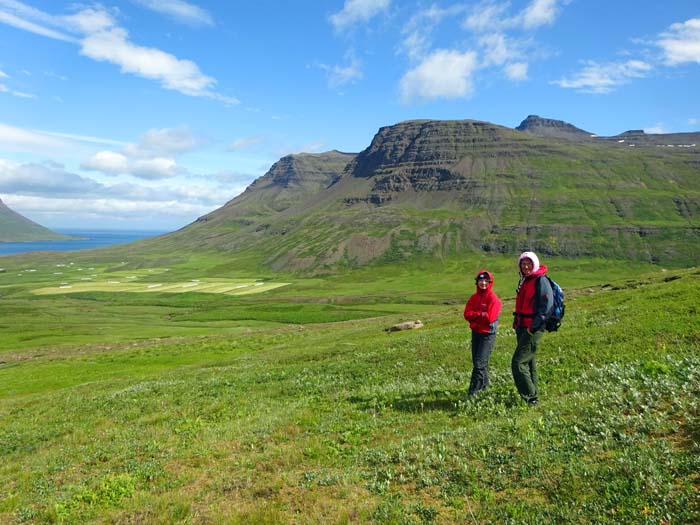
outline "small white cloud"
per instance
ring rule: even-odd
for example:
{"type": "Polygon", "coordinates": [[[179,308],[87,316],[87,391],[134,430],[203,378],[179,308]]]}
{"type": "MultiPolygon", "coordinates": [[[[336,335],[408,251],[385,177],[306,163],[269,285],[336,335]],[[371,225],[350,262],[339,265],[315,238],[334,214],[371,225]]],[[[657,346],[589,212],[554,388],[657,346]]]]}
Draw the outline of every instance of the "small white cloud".
{"type": "Polygon", "coordinates": [[[560,11],[559,4],[562,0],[533,0],[524,10],[521,15],[523,26],[527,29],[531,29],[546,25],[551,25],[556,19],[560,11]]]}
{"type": "Polygon", "coordinates": [[[456,5],[445,8],[442,8],[436,5],[429,7],[414,14],[406,25],[402,28],[402,34],[406,35],[400,46],[401,50],[413,61],[420,61],[428,54],[431,46],[431,34],[442,21],[448,18],[457,16],[464,12],[465,7],[461,5],[456,5]]]}
{"type": "Polygon", "coordinates": [[[136,144],[130,144],[124,147],[124,153],[131,157],[145,157],[172,156],[195,150],[202,144],[202,140],[194,135],[187,126],[180,126],[175,128],[151,129],[141,136],[136,144]]]}
{"type": "Polygon", "coordinates": [[[116,175],[128,173],[129,169],[129,164],[128,160],[124,155],[110,151],[100,151],[92,156],[91,158],[81,164],[81,168],[89,170],[99,171],[106,174],[116,175]]]}
{"type": "Polygon", "coordinates": [[[186,125],[174,128],[152,129],[140,136],[136,143],[126,144],[119,152],[104,150],[93,155],[81,164],[82,169],[99,171],[107,175],[127,175],[148,180],[154,180],[189,174],[186,169],[178,165],[174,157],[181,154],[195,150],[202,144],[202,140],[194,135],[186,125]]]}
{"type": "Polygon", "coordinates": [[[342,10],[330,16],[329,20],[336,30],[342,30],[360,22],[365,22],[389,8],[391,0],[346,0],[342,10]]]}
{"type": "Polygon", "coordinates": [[[238,151],[246,149],[254,145],[258,144],[262,142],[262,138],[257,136],[253,136],[249,137],[246,137],[234,140],[228,149],[232,151],[238,151]]]}
{"type": "Polygon", "coordinates": [[[337,65],[331,66],[323,64],[317,64],[317,67],[325,71],[328,79],[328,84],[330,88],[335,89],[347,84],[355,82],[363,78],[363,73],[361,67],[361,61],[355,57],[352,53],[348,53],[346,57],[348,64],[344,66],[337,65]]]}
{"type": "Polygon", "coordinates": [[[138,178],[149,180],[163,179],[185,174],[186,170],[178,166],[176,162],[172,159],[164,158],[154,158],[150,159],[144,159],[133,162],[130,168],[130,174],[138,178]]]}
{"type": "Polygon", "coordinates": [[[696,126],[700,124],[700,119],[698,118],[689,118],[688,120],[688,124],[692,126],[696,126]]]}
{"type": "Polygon", "coordinates": [[[86,35],[103,31],[109,30],[117,25],[116,20],[103,8],[97,9],[87,8],[73,15],[62,17],[62,20],[75,32],[86,35]]]}
{"type": "Polygon", "coordinates": [[[299,151],[307,153],[316,153],[323,152],[327,147],[326,143],[321,140],[308,143],[302,146],[299,151]]]}
{"type": "Polygon", "coordinates": [[[484,49],[484,57],[483,66],[501,65],[519,55],[517,51],[513,49],[510,43],[505,35],[501,33],[493,33],[479,37],[479,43],[484,49]]]}
{"type": "Polygon", "coordinates": [[[36,95],[19,91],[14,90],[10,90],[9,93],[14,96],[19,98],[32,99],[36,99],[37,97],[36,95]]]}
{"type": "Polygon", "coordinates": [[[504,71],[507,77],[511,80],[516,82],[521,81],[527,80],[528,76],[528,63],[522,62],[517,62],[505,66],[504,71]]]}
{"type": "Polygon", "coordinates": [[[9,78],[9,76],[1,70],[0,71],[0,78],[9,78]]]}
{"type": "Polygon", "coordinates": [[[653,126],[646,128],[644,128],[644,132],[648,134],[663,134],[668,133],[666,127],[663,123],[659,122],[653,126]]]}
{"type": "Polygon", "coordinates": [[[462,24],[463,28],[479,33],[503,29],[509,25],[513,25],[513,19],[507,16],[507,12],[509,8],[509,4],[505,3],[498,3],[491,1],[486,1],[474,7],[462,24]]]}
{"type": "Polygon", "coordinates": [[[614,63],[600,64],[594,61],[587,61],[584,68],[572,77],[553,81],[551,83],[564,88],[575,89],[580,92],[596,94],[604,94],[612,92],[620,86],[627,83],[632,79],[646,77],[653,69],[651,65],[645,62],[637,60],[631,60],[623,63],[614,63]]]}
{"type": "Polygon", "coordinates": [[[407,102],[416,98],[432,100],[440,98],[452,99],[468,97],[472,91],[472,76],[477,68],[477,62],[476,53],[472,51],[460,52],[452,50],[437,50],[428,56],[417,66],[405,74],[400,82],[401,99],[407,102]]]}
{"type": "Polygon", "coordinates": [[[147,8],[168,16],[182,22],[193,25],[210,26],[214,25],[214,21],[211,15],[205,10],[193,4],[180,0],[135,0],[140,4],[147,8]]]}
{"type": "Polygon", "coordinates": [[[662,49],[664,53],[666,63],[671,66],[675,66],[686,63],[696,63],[700,64],[700,19],[694,18],[681,23],[672,24],[668,31],[660,34],[660,38],[657,43],[662,49]]]}

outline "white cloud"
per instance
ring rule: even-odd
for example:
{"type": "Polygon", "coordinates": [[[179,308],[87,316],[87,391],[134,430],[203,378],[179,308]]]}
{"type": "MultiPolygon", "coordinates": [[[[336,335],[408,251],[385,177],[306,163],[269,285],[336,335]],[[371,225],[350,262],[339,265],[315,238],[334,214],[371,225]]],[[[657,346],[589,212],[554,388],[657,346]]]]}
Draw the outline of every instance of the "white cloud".
{"type": "Polygon", "coordinates": [[[468,97],[472,91],[472,76],[477,68],[477,62],[476,53],[472,51],[460,52],[452,50],[437,50],[428,56],[417,66],[405,74],[400,82],[401,97],[405,102],[417,98],[430,100],[440,98],[454,99],[468,97]]]}
{"type": "Polygon", "coordinates": [[[600,64],[594,61],[585,61],[585,67],[571,78],[564,78],[550,82],[564,88],[575,89],[580,92],[596,94],[604,94],[612,92],[617,88],[635,78],[645,78],[654,68],[648,63],[637,60],[630,60],[622,63],[612,63],[600,64]]]}
{"type": "Polygon", "coordinates": [[[650,134],[664,134],[668,133],[668,131],[664,123],[659,122],[653,126],[646,128],[644,128],[644,132],[650,134]]]}
{"type": "Polygon", "coordinates": [[[0,78],[9,78],[9,76],[1,70],[0,71],[0,78]]]}
{"type": "Polygon", "coordinates": [[[17,152],[33,153],[40,151],[52,153],[70,149],[75,149],[75,143],[71,141],[59,137],[55,137],[45,133],[20,128],[0,123],[0,150],[7,150],[17,152]]]}
{"type": "Polygon", "coordinates": [[[169,16],[177,20],[188,24],[210,26],[214,25],[214,21],[211,15],[205,10],[193,4],[180,0],[135,0],[140,4],[149,9],[169,16]]]}
{"type": "Polygon", "coordinates": [[[187,202],[179,199],[161,200],[154,195],[154,200],[144,199],[109,197],[84,199],[77,196],[73,198],[58,198],[35,196],[12,195],[6,197],[5,201],[13,210],[17,211],[41,224],[69,229],[121,228],[138,229],[153,231],[171,231],[187,224],[220,206],[223,202],[212,204],[196,202],[187,202]]]}
{"type": "MultiPolygon", "coordinates": [[[[4,23],[8,25],[46,37],[58,40],[69,42],[76,43],[77,39],[69,35],[46,27],[24,19],[16,15],[0,9],[0,23],[4,23]]],[[[4,7],[1,3],[0,7],[4,7]]]]}
{"type": "Polygon", "coordinates": [[[401,44],[402,51],[413,61],[420,61],[428,54],[431,46],[431,35],[434,30],[444,19],[456,16],[464,11],[465,6],[457,5],[446,8],[442,8],[433,4],[430,8],[419,11],[413,15],[409,21],[402,30],[403,34],[407,35],[401,44]]]}
{"type": "MultiPolygon", "coordinates": [[[[0,23],[5,23],[47,37],[79,44],[81,48],[80,53],[97,61],[105,61],[119,66],[122,72],[157,81],[166,89],[174,90],[189,96],[210,98],[228,105],[239,104],[238,99],[215,92],[216,79],[202,73],[196,63],[190,60],[180,59],[171,54],[159,49],[140,46],[130,42],[127,30],[118,26],[114,17],[104,7],[88,8],[68,16],[52,16],[14,0],[0,0],[0,23]],[[77,38],[50,28],[54,27],[76,34],[77,38]]],[[[170,1],[159,5],[174,7],[177,2],[170,1]]]]}
{"type": "Polygon", "coordinates": [[[660,38],[657,44],[662,48],[667,65],[674,66],[686,63],[696,63],[700,64],[700,19],[694,18],[681,23],[676,23],[670,26],[668,31],[660,34],[660,38]]]}
{"type": "Polygon", "coordinates": [[[81,164],[81,168],[89,170],[99,171],[106,174],[116,175],[128,173],[129,169],[129,162],[126,156],[110,151],[99,151],[86,161],[81,164]]]}
{"type": "Polygon", "coordinates": [[[560,10],[558,4],[561,0],[533,0],[524,10],[521,15],[523,25],[527,30],[545,25],[550,25],[554,22],[558,15],[560,10]]]}
{"type": "Polygon", "coordinates": [[[504,29],[505,27],[514,25],[513,18],[506,15],[509,8],[509,3],[499,3],[491,1],[486,1],[473,8],[472,12],[469,14],[462,24],[464,28],[471,30],[478,33],[504,29]]]}
{"type": "Polygon", "coordinates": [[[511,80],[516,82],[521,81],[527,80],[528,76],[528,64],[524,62],[518,62],[506,65],[504,71],[507,77],[511,80]]]}
{"type": "Polygon", "coordinates": [[[700,125],[700,119],[698,118],[689,118],[688,120],[688,124],[692,126],[697,126],[699,123],[700,125]]]}
{"type": "Polygon", "coordinates": [[[556,20],[562,10],[562,6],[567,4],[572,0],[533,0],[521,11],[513,15],[509,15],[510,3],[492,0],[486,0],[477,5],[462,23],[463,27],[477,33],[487,33],[512,29],[533,30],[545,25],[552,25],[556,20]]]}
{"type": "Polygon", "coordinates": [[[132,201],[143,201],[178,202],[210,206],[223,203],[229,196],[221,187],[208,185],[176,184],[169,182],[165,185],[142,183],[121,182],[113,184],[106,184],[68,171],[63,165],[51,162],[16,164],[0,157],[0,193],[5,195],[41,197],[56,200],[80,198],[87,202],[97,199],[116,199],[132,201]]]}
{"type": "Polygon", "coordinates": [[[166,158],[154,158],[150,159],[142,159],[133,162],[129,172],[135,177],[148,180],[154,180],[168,178],[187,173],[185,169],[178,166],[175,160],[166,158]]]}
{"type": "Polygon", "coordinates": [[[128,35],[125,29],[119,28],[113,28],[107,31],[101,31],[87,36],[81,43],[81,54],[98,61],[106,61],[120,66],[123,72],[159,81],[164,88],[178,91],[184,94],[192,96],[208,96],[213,97],[212,89],[216,82],[213,78],[202,74],[197,65],[193,61],[179,59],[170,54],[154,48],[148,48],[135,45],[128,41],[128,35]]]}
{"type": "Polygon", "coordinates": [[[178,165],[174,157],[180,154],[194,150],[202,144],[201,140],[197,137],[185,126],[174,128],[152,129],[142,135],[136,143],[127,144],[118,152],[106,150],[97,152],[81,164],[81,168],[101,172],[106,175],[130,175],[140,179],[153,180],[168,178],[188,174],[186,169],[178,165]]]}
{"type": "Polygon", "coordinates": [[[93,195],[103,187],[100,183],[65,170],[64,166],[53,162],[39,163],[13,164],[5,160],[0,166],[0,192],[7,194],[36,195],[50,195],[54,197],[63,197],[75,195],[93,195]]]}
{"type": "Polygon", "coordinates": [[[63,21],[77,33],[85,35],[108,30],[116,26],[116,20],[103,8],[96,9],[92,8],[87,8],[73,15],[66,16],[59,19],[63,21]]]}
{"type": "Polygon", "coordinates": [[[389,8],[391,0],[346,0],[342,10],[330,16],[330,21],[336,30],[341,30],[360,22],[365,22],[389,8]]]}
{"type": "Polygon", "coordinates": [[[18,91],[10,89],[5,84],[0,83],[0,93],[7,93],[16,97],[20,98],[35,99],[36,95],[31,94],[18,91]]]}
{"type": "Polygon", "coordinates": [[[184,153],[196,149],[202,144],[202,140],[194,135],[188,127],[184,126],[174,128],[152,129],[141,136],[136,144],[129,144],[124,148],[124,152],[131,157],[141,157],[170,156],[184,153]]]}
{"type": "Polygon", "coordinates": [[[312,153],[319,153],[324,151],[327,147],[326,143],[322,140],[318,140],[304,145],[299,149],[299,152],[312,153]]]}
{"type": "Polygon", "coordinates": [[[126,144],[124,142],[112,139],[106,138],[73,134],[42,130],[33,130],[34,132],[49,136],[67,139],[84,143],[107,144],[122,146],[126,144]]]}
{"type": "Polygon", "coordinates": [[[352,53],[347,53],[346,57],[348,64],[344,66],[337,65],[331,66],[323,64],[317,64],[317,67],[326,72],[329,87],[335,89],[347,84],[355,82],[363,78],[363,73],[361,67],[361,61],[355,57],[352,53]]]}
{"type": "Polygon", "coordinates": [[[510,43],[505,35],[501,33],[493,33],[479,37],[479,43],[484,49],[484,57],[483,66],[497,65],[501,65],[519,55],[517,51],[513,49],[510,43]]]}
{"type": "MultiPolygon", "coordinates": [[[[139,183],[121,182],[114,184],[105,184],[69,171],[62,165],[53,162],[16,164],[0,157],[0,193],[5,203],[13,209],[43,224],[68,224],[76,228],[102,226],[113,228],[115,224],[130,225],[137,228],[160,229],[179,227],[220,206],[233,195],[243,190],[245,185],[241,184],[235,193],[229,186],[185,183],[175,185],[172,179],[163,184],[153,182],[139,183]]],[[[207,180],[217,180],[215,174],[207,180]]]]}
{"type": "Polygon", "coordinates": [[[262,142],[262,138],[257,136],[251,136],[234,140],[228,149],[232,151],[238,151],[246,149],[254,145],[258,144],[262,142]]]}

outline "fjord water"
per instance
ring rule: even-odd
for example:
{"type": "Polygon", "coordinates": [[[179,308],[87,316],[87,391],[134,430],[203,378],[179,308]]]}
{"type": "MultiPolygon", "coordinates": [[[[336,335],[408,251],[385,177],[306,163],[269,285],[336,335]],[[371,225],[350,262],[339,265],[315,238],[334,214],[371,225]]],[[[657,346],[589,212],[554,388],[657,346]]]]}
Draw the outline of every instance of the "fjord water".
{"type": "Polygon", "coordinates": [[[57,232],[74,237],[74,240],[41,241],[27,242],[0,242],[0,256],[36,251],[69,251],[91,249],[126,243],[159,235],[166,232],[158,231],[114,230],[74,231],[70,230],[56,230],[57,232]]]}

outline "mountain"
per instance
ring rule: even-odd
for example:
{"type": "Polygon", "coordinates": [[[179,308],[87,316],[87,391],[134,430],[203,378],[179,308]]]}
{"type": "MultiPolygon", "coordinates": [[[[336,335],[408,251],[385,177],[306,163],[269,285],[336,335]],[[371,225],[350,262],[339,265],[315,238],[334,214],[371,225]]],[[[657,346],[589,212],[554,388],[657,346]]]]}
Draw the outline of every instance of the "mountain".
{"type": "Polygon", "coordinates": [[[417,255],[438,258],[488,252],[512,254],[527,248],[549,255],[576,257],[608,257],[675,264],[696,264],[700,253],[700,154],[696,134],[650,135],[628,132],[623,139],[612,137],[599,138],[557,120],[531,118],[524,132],[486,122],[470,120],[447,121],[415,120],[381,128],[366,149],[357,155],[338,153],[292,155],[284,158],[231,202],[179,231],[141,244],[142,251],[189,250],[214,250],[276,270],[315,272],[362,265],[398,262],[417,255]],[[556,137],[544,131],[548,126],[560,130],[556,137]]]}
{"type": "Polygon", "coordinates": [[[564,121],[544,118],[534,115],[529,115],[519,126],[515,128],[516,130],[542,137],[553,138],[562,138],[572,140],[589,140],[595,136],[591,133],[578,128],[564,121]]]}
{"type": "Polygon", "coordinates": [[[18,242],[33,241],[56,240],[66,240],[71,237],[56,233],[26,218],[8,207],[0,199],[0,242],[18,242]]]}

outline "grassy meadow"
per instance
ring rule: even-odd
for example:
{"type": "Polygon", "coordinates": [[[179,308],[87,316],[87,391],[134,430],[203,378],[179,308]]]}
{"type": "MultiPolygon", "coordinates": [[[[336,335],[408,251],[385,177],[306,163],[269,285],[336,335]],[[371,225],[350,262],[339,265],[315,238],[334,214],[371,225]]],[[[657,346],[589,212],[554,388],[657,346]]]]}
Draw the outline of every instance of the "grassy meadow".
{"type": "Polygon", "coordinates": [[[518,399],[509,369],[516,338],[510,324],[516,278],[513,258],[431,261],[416,260],[402,267],[373,267],[307,279],[282,274],[256,275],[203,254],[184,264],[138,261],[88,262],[75,255],[4,259],[0,282],[0,524],[92,523],[101,524],[371,524],[579,523],[675,524],[700,522],[700,381],[699,268],[667,269],[626,262],[587,260],[544,261],[567,292],[567,315],[560,332],[545,335],[539,357],[541,405],[529,409],[518,399]],[[496,273],[495,289],[505,302],[490,371],[492,386],[473,400],[466,396],[471,368],[468,324],[461,318],[463,304],[474,289],[473,274],[485,266],[496,273]],[[391,324],[421,318],[424,329],[386,333],[391,324]]]}

